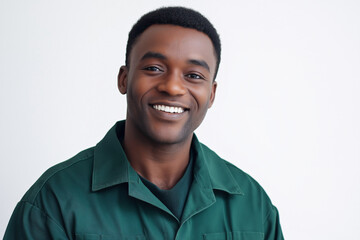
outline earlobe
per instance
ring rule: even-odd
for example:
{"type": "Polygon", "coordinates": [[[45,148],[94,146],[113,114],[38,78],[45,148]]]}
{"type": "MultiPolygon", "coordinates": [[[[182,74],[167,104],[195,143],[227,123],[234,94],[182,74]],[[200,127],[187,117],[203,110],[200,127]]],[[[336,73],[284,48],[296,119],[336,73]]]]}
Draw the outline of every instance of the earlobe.
{"type": "Polygon", "coordinates": [[[127,86],[128,72],[128,68],[125,66],[121,66],[119,71],[118,78],[118,88],[121,94],[126,94],[127,90],[127,86]]]}
{"type": "Polygon", "coordinates": [[[216,91],[217,87],[217,83],[215,80],[212,84],[211,91],[210,100],[208,108],[212,108],[210,107],[212,106],[215,99],[216,91]]]}

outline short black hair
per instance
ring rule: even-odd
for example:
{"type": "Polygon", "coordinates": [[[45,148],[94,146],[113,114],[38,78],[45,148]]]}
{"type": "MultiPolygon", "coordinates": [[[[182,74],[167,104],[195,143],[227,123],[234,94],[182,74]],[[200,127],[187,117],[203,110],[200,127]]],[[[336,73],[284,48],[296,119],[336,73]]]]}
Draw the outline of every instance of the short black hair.
{"type": "Polygon", "coordinates": [[[216,30],[209,20],[197,11],[188,8],[182,7],[162,7],[146,14],[141,17],[134,25],[129,33],[127,45],[126,50],[126,58],[125,62],[126,66],[129,66],[129,61],[131,50],[137,39],[146,29],[152,25],[159,24],[167,24],[180,26],[182,27],[194,29],[204,33],[211,39],[213,45],[217,60],[216,68],[214,78],[215,79],[217,74],[221,58],[221,45],[220,38],[216,30]]]}

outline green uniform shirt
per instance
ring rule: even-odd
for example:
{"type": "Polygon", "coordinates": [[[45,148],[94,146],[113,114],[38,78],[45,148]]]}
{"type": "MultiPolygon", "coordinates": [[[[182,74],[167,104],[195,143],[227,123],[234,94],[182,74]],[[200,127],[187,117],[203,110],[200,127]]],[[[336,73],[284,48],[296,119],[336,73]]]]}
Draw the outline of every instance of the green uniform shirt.
{"type": "Polygon", "coordinates": [[[165,190],[158,188],[156,185],[144,178],[139,175],[140,178],[144,184],[158,199],[162,201],[175,216],[179,219],[181,218],[181,215],[186,202],[188,192],[191,186],[192,180],[192,173],[193,175],[192,167],[193,163],[192,158],[192,154],[185,172],[181,179],[171,189],[165,190]]]}
{"type": "Polygon", "coordinates": [[[248,240],[273,239],[279,240],[283,239],[277,210],[273,205],[264,191],[255,180],[231,164],[225,161],[204,145],[199,143],[195,135],[192,142],[194,158],[193,179],[182,215],[181,220],[177,219],[169,209],[143,184],[138,175],[129,163],[119,141],[124,132],[124,122],[118,122],[95,147],[85,150],[74,157],[47,170],[29,190],[18,204],[15,209],[5,233],[4,240],[63,240],[67,239],[86,240],[139,240],[143,239],[160,240],[165,239],[170,240],[204,239],[209,240],[234,239],[248,240]]]}

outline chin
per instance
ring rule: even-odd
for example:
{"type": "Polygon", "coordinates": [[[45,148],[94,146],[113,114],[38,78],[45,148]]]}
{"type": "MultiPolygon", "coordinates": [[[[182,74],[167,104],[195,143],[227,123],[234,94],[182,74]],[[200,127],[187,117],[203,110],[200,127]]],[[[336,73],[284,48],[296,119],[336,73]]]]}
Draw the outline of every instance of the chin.
{"type": "Polygon", "coordinates": [[[152,141],[156,142],[159,144],[169,145],[174,144],[185,143],[189,138],[190,136],[192,139],[192,133],[186,133],[182,131],[177,131],[165,129],[160,130],[162,131],[157,131],[152,133],[151,136],[152,141]]]}

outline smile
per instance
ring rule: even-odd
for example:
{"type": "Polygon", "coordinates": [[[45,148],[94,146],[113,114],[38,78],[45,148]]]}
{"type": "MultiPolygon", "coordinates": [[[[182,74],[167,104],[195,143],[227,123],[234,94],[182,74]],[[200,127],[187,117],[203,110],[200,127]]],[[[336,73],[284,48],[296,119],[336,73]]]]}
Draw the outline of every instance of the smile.
{"type": "Polygon", "coordinates": [[[180,107],[169,106],[161,105],[152,105],[153,108],[159,111],[160,111],[168,113],[182,113],[186,110],[184,108],[180,107]]]}

